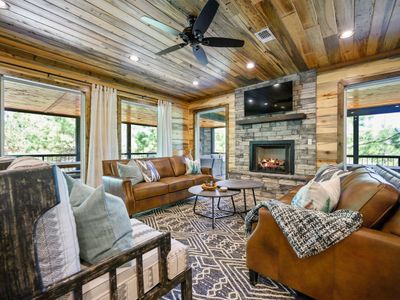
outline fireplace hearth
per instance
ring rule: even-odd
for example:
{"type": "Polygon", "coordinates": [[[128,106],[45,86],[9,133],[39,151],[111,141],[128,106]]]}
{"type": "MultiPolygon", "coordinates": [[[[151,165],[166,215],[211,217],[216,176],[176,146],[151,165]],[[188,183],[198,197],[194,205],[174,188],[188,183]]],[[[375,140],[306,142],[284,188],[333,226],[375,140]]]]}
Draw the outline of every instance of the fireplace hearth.
{"type": "Polygon", "coordinates": [[[250,156],[249,167],[250,171],[257,172],[273,173],[284,174],[294,174],[294,140],[288,140],[286,141],[250,141],[250,156]]]}

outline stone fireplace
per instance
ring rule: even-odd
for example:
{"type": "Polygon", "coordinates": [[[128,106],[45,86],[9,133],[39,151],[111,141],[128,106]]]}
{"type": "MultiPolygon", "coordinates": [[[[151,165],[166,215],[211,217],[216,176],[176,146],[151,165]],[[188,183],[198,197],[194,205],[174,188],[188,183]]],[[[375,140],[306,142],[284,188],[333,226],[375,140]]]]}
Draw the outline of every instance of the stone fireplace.
{"type": "Polygon", "coordinates": [[[314,175],[316,171],[316,72],[311,70],[237,89],[235,93],[235,167],[229,171],[229,178],[262,181],[264,185],[263,189],[256,190],[257,196],[261,199],[273,198],[278,199],[299,184],[304,184],[309,176],[314,175]],[[244,92],[261,87],[268,86],[289,81],[293,81],[293,111],[266,115],[264,120],[257,116],[246,116],[244,106],[244,92]],[[297,115],[303,115],[297,119],[297,115]]]}
{"type": "Polygon", "coordinates": [[[276,174],[294,174],[294,143],[293,139],[288,141],[250,141],[250,151],[249,170],[255,172],[262,172],[276,174]]]}

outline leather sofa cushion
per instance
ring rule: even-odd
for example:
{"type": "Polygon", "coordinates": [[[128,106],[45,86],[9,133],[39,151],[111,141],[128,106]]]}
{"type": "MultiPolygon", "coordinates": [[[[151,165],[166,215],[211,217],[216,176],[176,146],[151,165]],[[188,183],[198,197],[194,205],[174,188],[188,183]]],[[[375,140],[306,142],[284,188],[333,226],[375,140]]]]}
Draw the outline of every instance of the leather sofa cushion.
{"type": "Polygon", "coordinates": [[[193,181],[192,179],[187,177],[188,176],[182,176],[178,177],[168,177],[160,179],[160,182],[167,184],[168,184],[168,190],[170,193],[182,190],[187,189],[192,186],[193,186],[193,181]]]}
{"type": "Polygon", "coordinates": [[[379,175],[369,168],[359,168],[346,177],[342,181],[342,193],[338,204],[337,209],[348,209],[360,212],[363,216],[363,226],[370,228],[379,228],[390,216],[398,201],[399,197],[399,192],[392,185],[388,183],[379,175]]]}
{"type": "Polygon", "coordinates": [[[203,174],[192,174],[188,175],[184,175],[184,176],[193,180],[195,186],[196,185],[201,185],[201,184],[206,182],[207,180],[211,180],[213,177],[211,175],[203,174]]]}
{"type": "Polygon", "coordinates": [[[169,158],[165,157],[167,158],[156,158],[150,159],[151,161],[154,165],[160,175],[161,178],[174,176],[174,174],[169,158]]]}
{"type": "Polygon", "coordinates": [[[143,182],[132,186],[132,188],[134,195],[135,200],[140,200],[152,197],[157,196],[163,195],[168,193],[168,184],[161,182],[143,182]]]}
{"type": "Polygon", "coordinates": [[[382,229],[382,231],[400,236],[400,205],[397,205],[397,208],[393,215],[385,224],[382,229]]]}
{"type": "Polygon", "coordinates": [[[174,174],[170,176],[178,176],[185,175],[186,171],[186,167],[185,158],[184,156],[174,156],[169,158],[174,174]]]}

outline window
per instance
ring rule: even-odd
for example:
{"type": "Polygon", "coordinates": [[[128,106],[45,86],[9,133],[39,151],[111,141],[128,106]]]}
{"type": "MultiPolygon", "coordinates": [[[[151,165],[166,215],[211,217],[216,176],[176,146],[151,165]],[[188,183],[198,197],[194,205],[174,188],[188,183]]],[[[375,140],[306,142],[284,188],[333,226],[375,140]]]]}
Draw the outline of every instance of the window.
{"type": "Polygon", "coordinates": [[[347,163],[352,164],[363,164],[367,165],[380,164],[392,167],[396,167],[400,166],[400,109],[395,106],[383,106],[365,109],[350,110],[347,120],[347,163]]]}
{"type": "Polygon", "coordinates": [[[157,153],[157,108],[154,106],[146,105],[129,101],[122,101],[121,106],[121,114],[122,118],[121,129],[121,157],[124,159],[150,157],[154,157],[157,153]]]}
{"type": "Polygon", "coordinates": [[[212,153],[225,153],[226,139],[226,129],[224,128],[213,128],[212,131],[212,153]]]}
{"type": "Polygon", "coordinates": [[[1,153],[7,156],[30,156],[56,164],[75,177],[80,177],[82,150],[81,131],[81,103],[83,98],[81,92],[49,85],[14,78],[2,77],[4,90],[2,102],[4,106],[4,112],[2,118],[2,135],[3,139],[1,153]]]}

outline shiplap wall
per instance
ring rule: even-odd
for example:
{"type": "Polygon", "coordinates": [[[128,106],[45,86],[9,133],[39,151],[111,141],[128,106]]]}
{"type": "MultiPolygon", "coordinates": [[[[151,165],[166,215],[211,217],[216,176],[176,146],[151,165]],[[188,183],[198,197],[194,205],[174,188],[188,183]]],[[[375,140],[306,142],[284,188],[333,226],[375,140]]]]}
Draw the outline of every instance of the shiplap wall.
{"type": "Polygon", "coordinates": [[[338,140],[338,124],[337,117],[339,97],[338,94],[338,85],[343,80],[349,80],[374,76],[396,72],[400,71],[400,56],[388,58],[379,60],[352,65],[323,72],[317,73],[317,165],[324,163],[333,163],[337,162],[338,150],[337,152],[338,140]]]}

